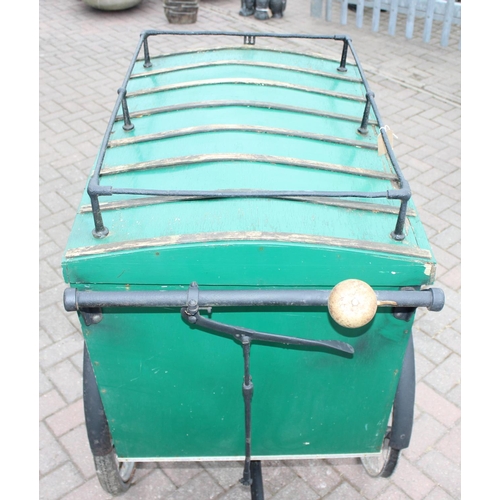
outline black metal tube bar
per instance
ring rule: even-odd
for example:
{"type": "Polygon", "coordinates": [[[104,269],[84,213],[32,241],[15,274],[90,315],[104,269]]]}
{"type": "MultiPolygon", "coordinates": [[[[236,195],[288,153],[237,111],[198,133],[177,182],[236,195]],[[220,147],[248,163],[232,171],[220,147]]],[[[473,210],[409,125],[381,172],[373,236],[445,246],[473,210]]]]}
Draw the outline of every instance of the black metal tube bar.
{"type": "Polygon", "coordinates": [[[130,79],[130,75],[132,74],[134,66],[144,42],[145,36],[144,31],[141,35],[133,56],[128,68],[122,84],[118,92],[118,96],[105,132],[101,144],[97,160],[95,169],[90,182],[98,186],[98,181],[108,142],[119,110],[121,106],[123,93],[126,92],[127,85],[130,79]]]}
{"type": "Polygon", "coordinates": [[[247,36],[266,38],[266,37],[275,38],[313,39],[333,40],[342,41],[347,39],[346,35],[323,35],[301,34],[292,34],[288,33],[282,34],[278,33],[246,32],[216,31],[180,31],[158,30],[146,30],[141,34],[146,37],[160,35],[188,36],[192,35],[211,36],[232,36],[236,37],[247,36]]]}
{"type": "Polygon", "coordinates": [[[94,230],[92,231],[94,238],[104,238],[110,232],[104,225],[102,217],[102,214],[99,203],[98,196],[94,194],[89,193],[92,210],[93,217],[94,221],[94,230]]]}
{"type": "Polygon", "coordinates": [[[245,459],[243,475],[241,483],[245,485],[252,485],[251,468],[251,403],[254,389],[250,374],[250,354],[251,342],[249,338],[243,335],[241,342],[243,350],[244,362],[244,379],[242,388],[244,400],[245,422],[245,459]]]}
{"type": "MultiPolygon", "coordinates": [[[[263,289],[261,290],[199,290],[198,306],[202,308],[211,307],[263,307],[274,306],[297,307],[326,307],[331,289],[263,289]]],[[[80,291],[73,288],[67,288],[64,292],[64,306],[67,311],[76,311],[89,308],[124,307],[178,308],[187,306],[188,300],[188,290],[140,291],[80,291]]],[[[374,290],[381,306],[408,307],[425,307],[432,311],[440,311],[444,306],[444,292],[437,287],[418,291],[396,290],[374,290]]]]}
{"type": "MultiPolygon", "coordinates": [[[[404,176],[394,155],[391,145],[384,128],[385,126],[383,123],[374,98],[374,94],[369,87],[366,77],[360,63],[356,52],[352,44],[350,39],[345,39],[349,46],[352,54],[359,71],[362,80],[366,90],[366,94],[367,98],[370,102],[380,129],[389,157],[399,179],[401,190],[409,190],[409,186],[404,176]]],[[[407,199],[411,196],[410,194],[407,199]]]]}
{"type": "Polygon", "coordinates": [[[395,229],[391,235],[394,239],[399,241],[404,239],[404,224],[407,208],[407,203],[411,196],[411,191],[409,185],[404,176],[395,156],[386,132],[382,119],[375,101],[373,92],[370,89],[365,75],[350,39],[346,39],[346,43],[348,43],[352,54],[367,92],[367,101],[369,100],[376,118],[389,158],[398,178],[402,195],[401,199],[402,201],[395,229]]]}
{"type": "Polygon", "coordinates": [[[395,230],[391,233],[391,237],[399,242],[405,238],[404,233],[404,228],[406,217],[407,210],[408,206],[408,200],[402,200],[401,203],[396,224],[395,230]]]}
{"type": "Polygon", "coordinates": [[[120,91],[110,119],[108,123],[98,155],[94,171],[89,181],[87,189],[88,194],[91,200],[94,223],[93,235],[97,238],[104,238],[109,232],[103,223],[98,198],[98,194],[94,191],[99,188],[99,177],[107,146],[112,130],[116,116],[121,105],[122,96],[120,91]]]}
{"type": "Polygon", "coordinates": [[[347,56],[349,45],[347,38],[345,38],[343,42],[343,46],[340,64],[340,66],[336,69],[340,72],[346,72],[347,70],[346,66],[347,56]]]}
{"type": "Polygon", "coordinates": [[[148,43],[147,36],[144,36],[143,46],[144,54],[144,62],[143,67],[148,68],[152,66],[152,64],[150,58],[149,47],[148,43]]]}
{"type": "MultiPolygon", "coordinates": [[[[100,173],[111,134],[120,107],[123,108],[124,115],[128,114],[125,98],[126,88],[141,49],[144,48],[144,65],[150,63],[148,36],[166,35],[181,36],[197,35],[210,36],[259,37],[332,40],[342,41],[344,45],[341,60],[341,68],[345,63],[348,49],[350,49],[367,92],[367,96],[378,122],[379,128],[383,126],[374,100],[356,53],[349,38],[345,35],[324,35],[233,32],[221,31],[180,31],[146,30],[141,33],[140,38],[127,71],[100,147],[93,174],[88,184],[88,193],[91,199],[95,228],[92,234],[97,238],[102,238],[109,234],[103,223],[99,203],[98,196],[115,194],[162,195],[221,197],[228,196],[209,192],[174,192],[152,190],[114,189],[107,185],[105,191],[100,192],[99,179],[100,173]]],[[[389,193],[374,193],[370,194],[353,192],[327,193],[309,193],[265,192],[253,193],[241,191],[236,196],[256,197],[283,196],[323,196],[371,198],[376,197],[386,197],[400,199],[404,201],[409,199],[411,194],[408,184],[404,178],[392,150],[384,130],[381,131],[390,159],[394,167],[400,183],[401,189],[400,194],[393,190],[389,193]]],[[[402,203],[395,230],[392,235],[396,240],[404,239],[404,221],[406,214],[406,204],[402,203]]]]}
{"type": "MultiPolygon", "coordinates": [[[[358,132],[363,135],[366,135],[368,132],[368,126],[369,116],[371,108],[371,101],[367,93],[366,98],[366,103],[360,127],[358,128],[358,132]]],[[[373,97],[373,93],[371,92],[371,93],[373,97]]]]}
{"type": "MultiPolygon", "coordinates": [[[[400,191],[402,195],[400,208],[395,228],[391,235],[393,239],[400,241],[405,238],[404,231],[404,227],[408,205],[408,201],[411,197],[411,192],[409,184],[404,177],[402,172],[396,159],[386,131],[380,120],[379,119],[380,130],[386,149],[394,169],[399,179],[401,188],[400,191]]],[[[376,110],[376,106],[373,100],[372,105],[374,106],[374,110],[376,110]]]]}
{"type": "Polygon", "coordinates": [[[118,96],[113,109],[106,129],[101,144],[96,162],[94,171],[88,185],[88,193],[91,199],[95,228],[93,232],[94,237],[99,238],[105,237],[109,231],[104,226],[98,200],[98,195],[93,193],[94,189],[99,186],[99,177],[107,147],[118,112],[122,104],[123,95],[126,90],[126,88],[146,35],[142,33],[127,71],[121,87],[118,92],[118,96]]]}
{"type": "Polygon", "coordinates": [[[129,131],[134,129],[134,125],[132,124],[126,98],[126,93],[127,93],[126,89],[119,89],[119,94],[121,91],[122,97],[122,102],[121,102],[123,114],[123,119],[124,123],[122,127],[125,131],[129,131]]]}
{"type": "Polygon", "coordinates": [[[381,118],[375,101],[373,91],[366,94],[370,100],[373,110],[380,128],[380,132],[384,141],[388,155],[396,173],[399,179],[401,189],[407,192],[406,197],[407,201],[411,196],[409,185],[405,178],[397,160],[395,156],[385,128],[385,126],[381,118]]]}

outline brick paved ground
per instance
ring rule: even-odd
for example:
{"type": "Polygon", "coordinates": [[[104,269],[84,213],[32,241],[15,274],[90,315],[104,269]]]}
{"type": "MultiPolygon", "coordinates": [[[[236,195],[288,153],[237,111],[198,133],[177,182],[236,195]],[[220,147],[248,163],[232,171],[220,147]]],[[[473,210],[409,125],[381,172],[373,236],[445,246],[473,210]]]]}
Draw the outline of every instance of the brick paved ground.
{"type": "MultiPolygon", "coordinates": [[[[460,291],[461,287],[460,148],[461,85],[458,34],[454,32],[448,48],[440,48],[438,37],[429,44],[421,42],[422,25],[418,24],[413,41],[405,40],[401,27],[396,37],[354,28],[352,12],[349,27],[309,17],[308,0],[290,0],[284,19],[264,22],[238,16],[239,0],[200,0],[198,22],[186,29],[209,30],[265,31],[332,34],[350,33],[385,120],[399,137],[394,148],[411,186],[439,264],[437,284],[446,291],[447,305],[440,314],[419,311],[414,330],[418,381],[414,430],[411,446],[403,452],[398,468],[390,479],[370,479],[356,459],[266,463],[264,469],[266,500],[404,499],[450,500],[460,498],[460,404],[461,388],[460,291]]],[[[149,28],[186,30],[185,26],[168,25],[160,0],[145,0],[134,10],[110,13],[92,10],[80,0],[65,1],[47,0],[40,3],[40,117],[39,300],[40,338],[39,349],[40,426],[39,493],[43,500],[98,500],[108,498],[98,485],[85,433],[81,381],[82,343],[76,316],[63,311],[60,262],[80,196],[106,126],[116,95],[141,30],[149,28]]],[[[241,463],[152,464],[139,467],[133,488],[122,498],[176,500],[193,499],[248,500],[249,492],[240,485],[241,463]]],[[[323,46],[307,41],[301,48],[323,52],[323,46]]]]}

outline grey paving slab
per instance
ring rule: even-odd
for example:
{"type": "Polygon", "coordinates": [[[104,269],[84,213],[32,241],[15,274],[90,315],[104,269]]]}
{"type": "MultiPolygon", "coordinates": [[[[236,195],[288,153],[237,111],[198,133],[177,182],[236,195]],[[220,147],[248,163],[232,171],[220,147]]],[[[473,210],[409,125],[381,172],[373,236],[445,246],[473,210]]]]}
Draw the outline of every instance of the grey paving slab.
{"type": "MultiPolygon", "coordinates": [[[[415,38],[407,41],[401,27],[394,38],[384,32],[372,33],[369,28],[355,29],[351,11],[349,26],[340,26],[336,1],[332,23],[311,17],[309,0],[289,0],[284,18],[263,22],[239,16],[239,0],[200,0],[197,23],[187,26],[169,25],[160,0],[145,0],[137,7],[128,11],[106,12],[91,9],[82,0],[67,2],[46,0],[39,5],[39,53],[40,75],[39,113],[40,237],[39,242],[40,392],[40,435],[39,498],[46,500],[95,500],[111,498],[99,488],[84,430],[81,381],[82,340],[75,320],[62,309],[62,293],[65,288],[59,266],[71,223],[124,74],[141,31],[148,28],[328,34],[348,33],[352,38],[383,117],[398,136],[394,148],[409,179],[438,259],[443,261],[436,284],[446,291],[448,303],[443,312],[435,316],[419,313],[414,327],[418,378],[413,445],[404,453],[395,474],[389,479],[370,479],[356,459],[277,462],[264,464],[265,491],[267,500],[338,499],[460,499],[461,348],[460,305],[461,175],[460,171],[461,89],[459,35],[453,33],[448,48],[440,47],[438,37],[426,44],[421,41],[422,25],[417,23],[415,38]]],[[[142,499],[242,500],[250,497],[247,489],[237,483],[242,464],[185,463],[171,464],[140,464],[134,486],[123,498],[142,499]]],[[[329,49],[319,42],[305,41],[293,47],[323,53],[329,49]]],[[[178,39],[171,47],[181,49],[184,43],[178,39]]]]}

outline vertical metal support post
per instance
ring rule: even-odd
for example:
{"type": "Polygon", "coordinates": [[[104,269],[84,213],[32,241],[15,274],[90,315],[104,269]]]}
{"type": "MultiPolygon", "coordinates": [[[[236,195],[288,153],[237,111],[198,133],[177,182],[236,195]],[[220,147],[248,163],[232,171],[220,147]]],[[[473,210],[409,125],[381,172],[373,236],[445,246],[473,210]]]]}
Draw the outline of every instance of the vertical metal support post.
{"type": "Polygon", "coordinates": [[[243,393],[245,408],[245,460],[243,476],[240,482],[245,485],[252,485],[251,468],[251,402],[253,395],[253,385],[250,374],[250,351],[251,343],[250,338],[246,336],[242,336],[241,341],[243,349],[244,361],[244,372],[243,393]]]}
{"type": "Polygon", "coordinates": [[[104,226],[102,216],[98,199],[98,195],[92,194],[94,195],[90,195],[90,199],[92,208],[92,213],[93,215],[95,228],[93,229],[92,233],[95,238],[103,238],[107,236],[110,231],[104,226]]]}
{"type": "Polygon", "coordinates": [[[359,134],[366,135],[368,132],[368,127],[367,129],[368,124],[369,116],[371,108],[371,102],[370,98],[374,96],[373,92],[370,92],[366,94],[366,103],[363,115],[362,121],[360,126],[357,130],[359,134]]]}
{"type": "Polygon", "coordinates": [[[126,99],[126,89],[122,88],[121,88],[119,89],[118,90],[118,94],[122,94],[121,100],[121,104],[123,112],[123,114],[124,124],[122,128],[126,131],[129,131],[134,129],[134,125],[131,123],[130,116],[126,99]]]}
{"type": "Polygon", "coordinates": [[[406,200],[401,200],[401,204],[396,224],[395,230],[391,234],[392,238],[398,241],[404,240],[405,237],[404,232],[404,226],[407,212],[408,200],[404,199],[406,200]]]}
{"type": "Polygon", "coordinates": [[[347,55],[348,47],[348,43],[347,39],[344,39],[343,44],[342,54],[341,58],[340,65],[337,69],[337,71],[341,72],[345,72],[347,71],[346,66],[347,55]]]}
{"type": "Polygon", "coordinates": [[[143,66],[146,68],[148,68],[152,66],[152,64],[150,58],[148,43],[148,41],[147,36],[144,40],[143,44],[144,52],[144,62],[143,66]]]}

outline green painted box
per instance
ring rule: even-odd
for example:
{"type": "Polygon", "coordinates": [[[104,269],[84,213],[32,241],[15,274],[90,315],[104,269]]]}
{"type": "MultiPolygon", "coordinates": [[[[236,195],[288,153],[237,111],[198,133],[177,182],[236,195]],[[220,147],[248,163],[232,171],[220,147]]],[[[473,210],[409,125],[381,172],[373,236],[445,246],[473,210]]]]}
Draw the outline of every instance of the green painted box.
{"type": "MultiPolygon", "coordinates": [[[[375,102],[351,42],[348,37],[323,37],[332,47],[332,58],[281,48],[258,46],[271,35],[220,33],[218,40],[245,43],[213,45],[214,34],[200,34],[211,42],[204,48],[189,49],[190,36],[185,36],[187,50],[151,57],[150,46],[160,38],[184,35],[180,32],[144,32],[124,81],[72,229],[62,264],[66,284],[65,307],[78,312],[88,358],[103,407],[113,449],[120,462],[175,460],[251,460],[379,455],[385,439],[405,354],[410,348],[414,308],[422,305],[438,311],[444,301],[433,285],[436,263],[375,102]],[[361,280],[375,291],[377,312],[367,324],[352,328],[333,320],[327,308],[331,288],[346,280],[361,280]],[[350,345],[353,353],[316,345],[253,338],[242,329],[236,336],[186,321],[187,307],[192,300],[200,318],[257,332],[350,345]],[[251,366],[245,371],[241,339],[251,337],[251,366]],[[245,375],[251,377],[254,392],[251,401],[241,395],[245,375]],[[221,292],[227,300],[200,300],[203,292],[221,292]]],[[[273,35],[281,43],[290,35],[273,35]]],[[[126,486],[107,486],[112,493],[126,486]]]]}

